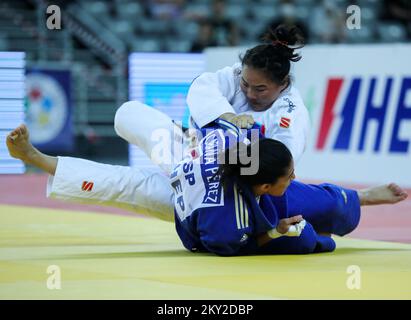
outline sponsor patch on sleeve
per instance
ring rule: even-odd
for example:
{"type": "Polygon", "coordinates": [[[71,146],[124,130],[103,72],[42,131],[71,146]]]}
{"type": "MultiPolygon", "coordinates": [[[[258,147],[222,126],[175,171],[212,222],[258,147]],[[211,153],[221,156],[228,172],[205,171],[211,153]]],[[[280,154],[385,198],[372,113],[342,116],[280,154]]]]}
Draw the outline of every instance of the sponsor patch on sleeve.
{"type": "Polygon", "coordinates": [[[289,127],[291,123],[291,119],[285,117],[281,117],[279,125],[281,126],[279,127],[285,128],[289,128],[289,127]]]}
{"type": "Polygon", "coordinates": [[[82,186],[82,191],[86,191],[88,192],[92,191],[94,184],[93,182],[89,181],[83,181],[82,186]]]}

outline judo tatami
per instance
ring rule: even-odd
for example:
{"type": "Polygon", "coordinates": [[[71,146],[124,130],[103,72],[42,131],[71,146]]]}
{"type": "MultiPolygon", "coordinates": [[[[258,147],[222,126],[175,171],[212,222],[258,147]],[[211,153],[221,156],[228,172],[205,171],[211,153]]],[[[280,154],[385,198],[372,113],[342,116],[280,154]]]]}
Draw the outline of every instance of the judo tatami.
{"type": "Polygon", "coordinates": [[[411,299],[411,244],[350,239],[336,237],[337,249],[334,253],[292,256],[288,255],[267,256],[221,257],[209,254],[190,253],[183,248],[172,224],[153,219],[121,215],[92,213],[44,208],[35,208],[12,205],[0,205],[0,299],[309,299],[411,299]],[[60,270],[61,289],[50,289],[50,277],[56,277],[56,267],[60,270]]]}

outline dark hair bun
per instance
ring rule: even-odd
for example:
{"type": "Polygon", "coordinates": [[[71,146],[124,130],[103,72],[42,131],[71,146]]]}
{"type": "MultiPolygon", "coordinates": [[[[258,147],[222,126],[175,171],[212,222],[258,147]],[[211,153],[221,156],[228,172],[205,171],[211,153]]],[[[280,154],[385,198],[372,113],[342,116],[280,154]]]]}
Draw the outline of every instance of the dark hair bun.
{"type": "Polygon", "coordinates": [[[278,49],[281,54],[282,55],[289,60],[295,62],[300,60],[301,56],[293,51],[296,49],[302,48],[304,45],[304,38],[302,33],[299,28],[293,25],[287,25],[283,24],[278,26],[274,29],[271,29],[264,35],[263,40],[269,42],[278,49]]]}

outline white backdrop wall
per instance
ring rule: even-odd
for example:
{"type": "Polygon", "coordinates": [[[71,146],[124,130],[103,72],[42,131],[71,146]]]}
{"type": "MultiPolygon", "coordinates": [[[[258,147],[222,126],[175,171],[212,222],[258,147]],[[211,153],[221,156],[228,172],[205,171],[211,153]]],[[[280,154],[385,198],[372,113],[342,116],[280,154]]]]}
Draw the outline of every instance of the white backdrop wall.
{"type": "MultiPolygon", "coordinates": [[[[311,116],[312,128],[307,149],[297,168],[297,176],[301,179],[346,183],[374,184],[394,181],[411,188],[411,45],[391,44],[389,45],[358,45],[354,46],[334,45],[306,46],[300,52],[304,58],[293,65],[292,72],[296,86],[299,90],[311,116]]],[[[206,71],[214,71],[238,61],[238,56],[246,48],[211,48],[206,51],[206,71]]]]}

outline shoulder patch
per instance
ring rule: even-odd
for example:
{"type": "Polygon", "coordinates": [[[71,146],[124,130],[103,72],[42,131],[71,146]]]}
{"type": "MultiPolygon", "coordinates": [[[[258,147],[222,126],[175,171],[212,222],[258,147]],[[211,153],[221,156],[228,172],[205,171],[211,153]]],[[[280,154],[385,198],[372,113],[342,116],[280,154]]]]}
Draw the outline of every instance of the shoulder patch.
{"type": "Polygon", "coordinates": [[[289,127],[291,123],[291,119],[285,117],[281,117],[279,125],[281,126],[279,127],[285,128],[289,128],[289,127]]]}

